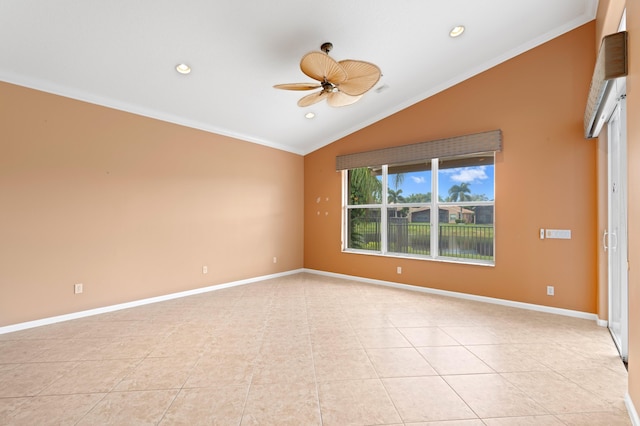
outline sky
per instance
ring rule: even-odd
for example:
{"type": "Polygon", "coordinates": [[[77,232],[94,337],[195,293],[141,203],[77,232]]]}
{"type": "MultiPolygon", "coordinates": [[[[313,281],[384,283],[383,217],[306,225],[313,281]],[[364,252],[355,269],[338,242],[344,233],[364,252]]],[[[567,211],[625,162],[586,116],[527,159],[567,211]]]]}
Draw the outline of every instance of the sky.
{"type": "MultiPolygon", "coordinates": [[[[480,166],[448,169],[440,170],[439,175],[439,193],[444,199],[449,195],[448,190],[454,185],[458,185],[464,182],[468,183],[472,195],[477,194],[485,194],[489,200],[494,200],[494,165],[480,166]]],[[[431,171],[423,171],[421,172],[410,172],[404,174],[404,179],[401,186],[403,196],[408,196],[412,194],[425,193],[431,192],[431,171]]],[[[394,189],[394,182],[393,175],[389,177],[389,185],[390,189],[394,189]]]]}

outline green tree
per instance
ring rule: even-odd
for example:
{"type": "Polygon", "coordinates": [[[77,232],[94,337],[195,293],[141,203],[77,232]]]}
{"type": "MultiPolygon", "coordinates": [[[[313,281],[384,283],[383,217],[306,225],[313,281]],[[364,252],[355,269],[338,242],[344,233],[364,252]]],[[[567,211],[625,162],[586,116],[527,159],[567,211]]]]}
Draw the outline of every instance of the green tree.
{"type": "Polygon", "coordinates": [[[454,202],[461,201],[471,201],[471,198],[469,184],[465,182],[458,185],[454,185],[448,190],[449,196],[449,201],[454,202]]]}
{"type": "MultiPolygon", "coordinates": [[[[405,198],[400,194],[404,191],[401,189],[393,190],[389,188],[388,191],[388,204],[397,204],[405,202],[405,198]]],[[[408,212],[408,208],[402,215],[399,215],[400,212],[397,208],[391,211],[393,212],[393,217],[401,217],[406,216],[406,212],[408,212]]],[[[406,209],[401,209],[402,211],[406,209]]]]}
{"type": "MultiPolygon", "coordinates": [[[[381,202],[382,187],[381,183],[368,167],[349,170],[349,201],[350,205],[373,204],[381,202]]],[[[350,218],[350,229],[349,236],[350,240],[349,247],[354,248],[363,248],[366,244],[363,234],[359,230],[366,226],[366,218],[368,209],[349,209],[350,218]]]]}
{"type": "Polygon", "coordinates": [[[425,194],[412,194],[407,197],[405,197],[405,202],[410,203],[423,203],[430,202],[431,200],[431,192],[429,192],[425,194]]]}
{"type": "Polygon", "coordinates": [[[350,204],[354,205],[361,204],[370,204],[379,203],[381,199],[382,186],[380,182],[368,167],[360,168],[349,170],[349,179],[350,187],[349,192],[350,204]]]}
{"type": "Polygon", "coordinates": [[[489,201],[489,198],[484,194],[472,194],[470,200],[473,201],[489,201]]]}
{"type": "Polygon", "coordinates": [[[388,202],[389,204],[393,204],[404,203],[406,199],[400,194],[404,191],[402,189],[392,190],[393,189],[388,189],[388,202]]]}
{"type": "Polygon", "coordinates": [[[390,172],[390,178],[391,176],[393,182],[393,186],[395,190],[398,190],[398,187],[401,186],[404,181],[404,177],[405,177],[404,173],[399,173],[391,174],[390,172]]]}
{"type": "MultiPolygon", "coordinates": [[[[457,185],[453,185],[449,190],[449,201],[455,202],[460,201],[471,201],[471,198],[469,184],[464,182],[457,185]]],[[[458,216],[458,220],[462,222],[463,220],[463,213],[462,215],[463,208],[461,205],[459,211],[458,216]]]]}

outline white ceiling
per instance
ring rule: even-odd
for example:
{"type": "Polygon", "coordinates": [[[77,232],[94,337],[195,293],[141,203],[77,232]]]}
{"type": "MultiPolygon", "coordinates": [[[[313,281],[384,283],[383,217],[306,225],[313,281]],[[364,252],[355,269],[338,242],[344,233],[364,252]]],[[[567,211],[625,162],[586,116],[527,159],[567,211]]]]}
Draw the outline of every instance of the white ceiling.
{"type": "Polygon", "coordinates": [[[426,98],[480,72],[592,20],[596,14],[597,0],[332,0],[315,1],[296,0],[0,0],[0,80],[246,140],[304,155],[426,98]],[[325,40],[334,43],[332,58],[365,60],[377,64],[384,73],[379,84],[354,105],[334,109],[323,103],[304,108],[296,106],[298,98],[308,93],[273,89],[273,84],[312,81],[299,70],[299,59],[310,50],[317,50],[325,40]],[[449,38],[449,29],[462,23],[467,31],[457,39],[449,38]],[[194,69],[188,77],[178,74],[174,67],[184,61],[194,69]],[[312,121],[303,117],[308,110],[317,113],[312,121]]]}

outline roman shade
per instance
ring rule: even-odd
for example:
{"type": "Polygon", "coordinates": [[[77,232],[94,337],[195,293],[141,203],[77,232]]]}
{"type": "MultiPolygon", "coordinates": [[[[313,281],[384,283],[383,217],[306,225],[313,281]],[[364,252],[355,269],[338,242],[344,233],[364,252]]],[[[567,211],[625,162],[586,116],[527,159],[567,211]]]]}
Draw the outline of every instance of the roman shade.
{"type": "Polygon", "coordinates": [[[628,75],[627,52],[627,32],[624,31],[609,35],[603,38],[597,59],[591,83],[584,116],[584,126],[585,138],[593,138],[597,137],[605,122],[612,111],[612,106],[607,103],[611,91],[617,79],[628,75]]]}
{"type": "Polygon", "coordinates": [[[502,133],[500,129],[490,131],[406,145],[358,153],[336,156],[336,171],[365,167],[374,167],[386,164],[404,164],[437,158],[441,158],[489,152],[502,151],[502,133]]]}

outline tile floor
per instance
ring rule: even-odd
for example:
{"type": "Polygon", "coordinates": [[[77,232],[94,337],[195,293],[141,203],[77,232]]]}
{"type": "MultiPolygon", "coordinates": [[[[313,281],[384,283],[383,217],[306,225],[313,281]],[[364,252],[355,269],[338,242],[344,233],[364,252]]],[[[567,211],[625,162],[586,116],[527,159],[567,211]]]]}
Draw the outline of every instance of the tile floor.
{"type": "Polygon", "coordinates": [[[607,330],[590,321],[384,287],[310,274],[299,274],[166,302],[0,335],[0,425],[130,425],[145,424],[176,425],[465,425],[631,425],[623,400],[628,378],[607,330]]]}

